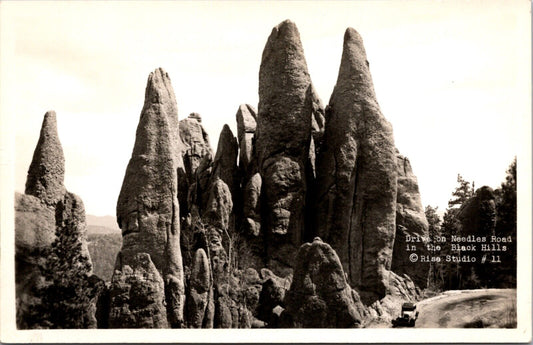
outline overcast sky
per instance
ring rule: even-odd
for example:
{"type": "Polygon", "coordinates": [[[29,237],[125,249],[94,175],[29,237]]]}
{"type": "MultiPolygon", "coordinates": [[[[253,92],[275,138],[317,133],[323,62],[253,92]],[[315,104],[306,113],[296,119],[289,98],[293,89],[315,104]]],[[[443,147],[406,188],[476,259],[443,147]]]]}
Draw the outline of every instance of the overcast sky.
{"type": "Polygon", "coordinates": [[[445,209],[459,173],[478,186],[498,187],[515,155],[521,155],[521,144],[530,132],[530,1],[441,1],[241,2],[85,2],[4,1],[0,3],[1,107],[3,130],[9,127],[14,143],[15,190],[22,192],[44,114],[48,109],[57,111],[58,129],[66,160],[66,188],[82,197],[88,214],[115,215],[116,202],[133,145],[148,73],[161,66],[170,74],[176,96],[180,120],[192,112],[200,113],[215,150],[221,128],[227,122],[235,133],[235,114],[240,103],[248,103],[258,107],[258,75],[262,51],[272,28],[284,19],[291,19],[299,29],[311,78],[323,102],[327,104],[336,80],[341,56],[344,31],[348,27],[354,27],[363,37],[378,99],[383,114],[393,125],[396,147],[409,159],[418,178],[423,203],[445,209]]]}

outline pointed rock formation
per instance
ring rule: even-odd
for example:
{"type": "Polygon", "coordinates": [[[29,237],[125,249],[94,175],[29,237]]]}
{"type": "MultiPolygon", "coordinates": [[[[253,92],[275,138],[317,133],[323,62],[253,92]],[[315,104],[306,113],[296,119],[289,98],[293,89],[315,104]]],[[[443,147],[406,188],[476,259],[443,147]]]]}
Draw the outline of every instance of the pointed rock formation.
{"type": "Polygon", "coordinates": [[[317,168],[317,199],[316,218],[318,234],[336,250],[347,274],[351,286],[374,292],[378,296],[383,297],[386,291],[386,271],[390,269],[395,231],[397,177],[396,168],[396,157],[392,130],[391,126],[381,113],[377,102],[362,40],[358,33],[350,27],[345,33],[343,53],[337,81],[326,114],[326,125],[324,141],[317,168]]]}
{"type": "Polygon", "coordinates": [[[64,164],[65,162],[62,147],[58,137],[57,130],[56,115],[55,111],[48,111],[44,117],[39,138],[28,173],[25,189],[25,194],[34,196],[40,199],[47,205],[55,205],[62,198],[66,191],[64,185],[64,164]]]}
{"type": "Polygon", "coordinates": [[[419,262],[415,264],[409,259],[409,255],[413,253],[406,250],[408,244],[406,241],[406,236],[417,238],[423,241],[416,246],[418,255],[428,255],[426,246],[428,237],[428,231],[429,225],[426,218],[419,191],[417,179],[412,170],[409,160],[398,153],[397,158],[398,187],[397,192],[396,219],[396,232],[391,269],[398,275],[407,274],[419,287],[424,288],[427,286],[427,282],[429,267],[429,263],[419,262]]]}
{"type": "Polygon", "coordinates": [[[246,178],[251,172],[250,164],[254,158],[254,137],[256,129],[256,125],[257,114],[255,110],[251,105],[244,104],[239,106],[236,116],[238,136],[238,141],[240,150],[239,157],[239,167],[243,181],[247,180],[246,178]]]}
{"type": "Polygon", "coordinates": [[[363,318],[360,311],[364,309],[357,295],[350,287],[346,279],[340,260],[333,249],[319,238],[315,238],[313,242],[303,244],[300,248],[297,255],[293,281],[285,299],[286,308],[282,316],[282,327],[313,328],[352,328],[359,327],[363,318]]]}
{"type": "Polygon", "coordinates": [[[262,197],[264,201],[261,205],[264,211],[263,227],[266,235],[268,266],[277,273],[285,275],[290,271],[296,251],[302,241],[305,225],[307,177],[313,106],[312,87],[298,31],[294,23],[287,20],[274,27],[263,52],[259,75],[259,104],[257,120],[256,147],[259,168],[265,193],[262,197]]]}
{"type": "Polygon", "coordinates": [[[228,231],[230,227],[230,222],[233,208],[233,204],[230,190],[227,185],[222,179],[216,178],[212,183],[209,190],[209,195],[206,208],[203,212],[203,216],[204,222],[216,228],[220,233],[228,231]]]}
{"type": "Polygon", "coordinates": [[[130,264],[139,253],[147,253],[164,279],[168,317],[172,327],[179,327],[183,324],[184,293],[183,269],[180,242],[179,206],[177,197],[178,189],[178,178],[177,174],[179,150],[178,145],[179,138],[177,108],[175,97],[168,74],[161,69],[157,69],[149,75],[145,95],[145,100],[136,134],[136,139],[131,159],[128,165],[117,204],[117,220],[123,235],[123,246],[117,258],[116,266],[119,270],[123,267],[130,264]]]}
{"type": "Polygon", "coordinates": [[[213,165],[213,177],[220,178],[228,187],[231,193],[233,202],[237,202],[238,188],[238,174],[237,167],[238,145],[237,141],[228,125],[225,124],[220,134],[216,153],[213,165]]]}

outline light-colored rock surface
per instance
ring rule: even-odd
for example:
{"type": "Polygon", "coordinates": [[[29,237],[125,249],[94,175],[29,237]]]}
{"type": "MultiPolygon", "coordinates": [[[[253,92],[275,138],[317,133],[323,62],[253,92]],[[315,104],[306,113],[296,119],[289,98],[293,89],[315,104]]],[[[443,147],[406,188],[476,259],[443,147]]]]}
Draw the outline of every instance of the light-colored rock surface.
{"type": "Polygon", "coordinates": [[[427,244],[429,226],[426,218],[419,191],[417,179],[412,170],[409,160],[405,157],[397,154],[397,162],[398,182],[396,212],[396,232],[391,269],[398,275],[408,274],[419,287],[424,288],[427,286],[429,263],[419,262],[413,263],[408,257],[414,251],[406,251],[408,244],[413,244],[407,242],[407,236],[415,238],[420,238],[422,242],[416,244],[416,254],[420,257],[423,255],[428,255],[427,244]]]}
{"type": "Polygon", "coordinates": [[[385,278],[390,267],[395,233],[397,179],[396,166],[396,156],[391,124],[382,115],[377,102],[362,40],[358,33],[350,27],[345,33],[343,52],[338,78],[326,112],[326,127],[322,146],[317,166],[317,199],[316,214],[317,234],[333,247],[338,254],[351,286],[374,292],[378,298],[384,296],[387,288],[385,278]]]}
{"type": "Polygon", "coordinates": [[[179,136],[177,106],[169,75],[160,68],[151,73],[148,79],[145,96],[145,103],[142,109],[132,156],[128,165],[117,204],[117,221],[123,233],[123,246],[117,258],[116,266],[119,270],[126,265],[131,265],[131,261],[140,253],[147,253],[165,281],[169,319],[172,327],[180,327],[183,323],[183,313],[185,296],[180,241],[179,206],[177,197],[178,189],[178,178],[177,174],[179,150],[179,136]]]}
{"type": "Polygon", "coordinates": [[[259,170],[265,192],[261,206],[265,211],[262,227],[266,233],[268,266],[280,274],[288,274],[293,263],[295,253],[302,241],[305,224],[306,179],[311,133],[313,106],[311,80],[308,71],[298,30],[295,24],[287,20],[274,27],[264,49],[259,74],[259,101],[256,136],[256,148],[259,170]]]}

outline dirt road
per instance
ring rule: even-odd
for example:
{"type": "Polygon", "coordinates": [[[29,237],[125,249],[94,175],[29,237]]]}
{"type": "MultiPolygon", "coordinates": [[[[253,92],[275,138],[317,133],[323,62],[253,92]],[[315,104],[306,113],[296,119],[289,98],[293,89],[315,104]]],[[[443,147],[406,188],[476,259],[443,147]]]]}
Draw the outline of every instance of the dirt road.
{"type": "Polygon", "coordinates": [[[416,305],[419,312],[419,316],[416,322],[416,328],[480,328],[497,327],[501,328],[510,327],[516,327],[516,289],[483,289],[479,290],[468,290],[448,291],[432,298],[421,301],[416,305]]]}

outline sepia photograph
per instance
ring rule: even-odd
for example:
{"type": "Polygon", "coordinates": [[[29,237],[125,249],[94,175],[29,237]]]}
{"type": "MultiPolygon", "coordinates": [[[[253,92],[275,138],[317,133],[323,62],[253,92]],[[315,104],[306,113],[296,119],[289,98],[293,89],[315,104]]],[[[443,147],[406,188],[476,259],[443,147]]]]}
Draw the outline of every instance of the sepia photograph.
{"type": "Polygon", "coordinates": [[[532,183],[531,2],[526,0],[313,1],[0,1],[0,113],[1,341],[14,343],[79,342],[326,342],[531,342],[532,183]]]}

